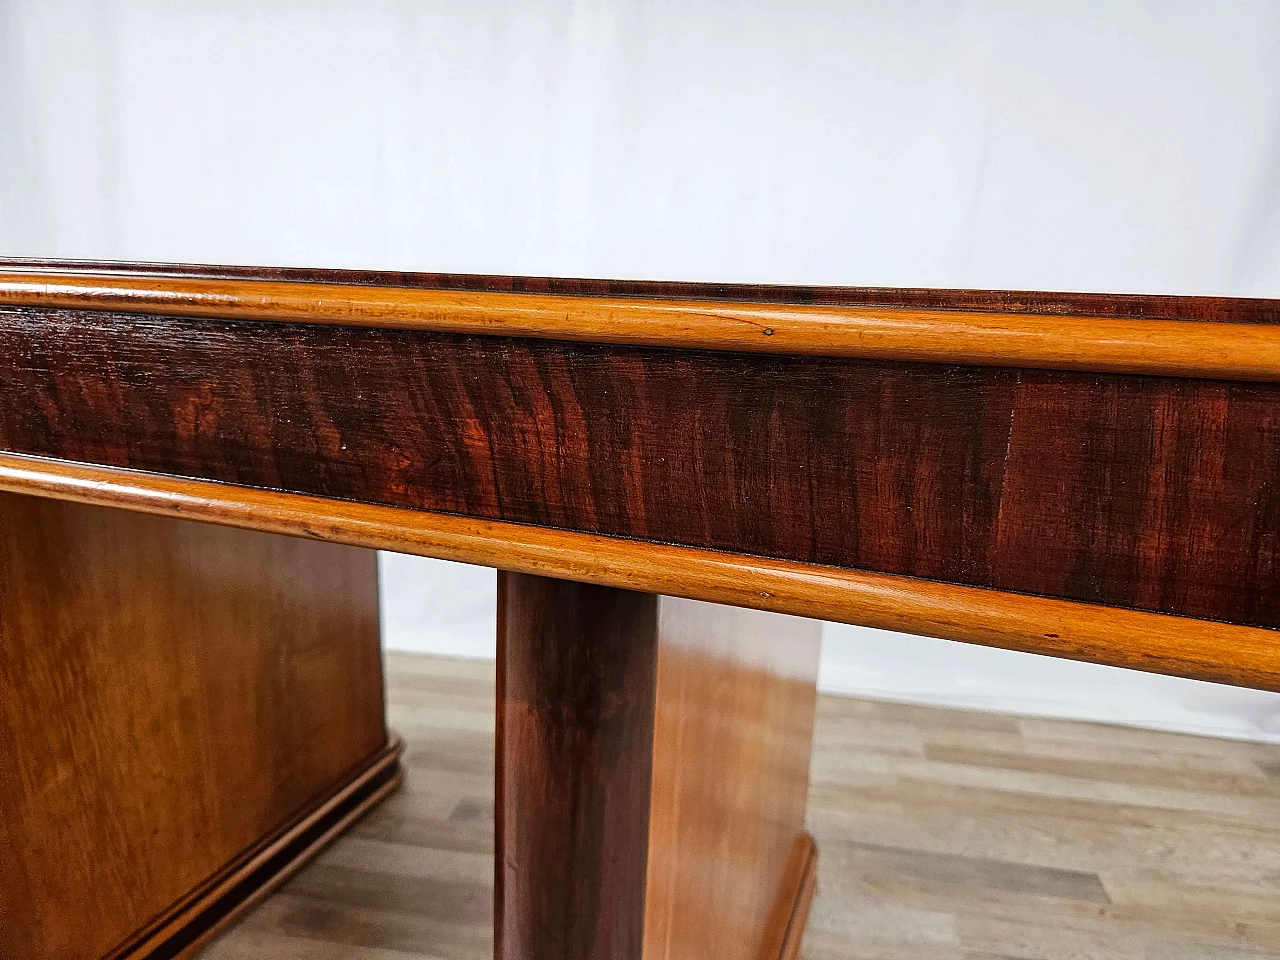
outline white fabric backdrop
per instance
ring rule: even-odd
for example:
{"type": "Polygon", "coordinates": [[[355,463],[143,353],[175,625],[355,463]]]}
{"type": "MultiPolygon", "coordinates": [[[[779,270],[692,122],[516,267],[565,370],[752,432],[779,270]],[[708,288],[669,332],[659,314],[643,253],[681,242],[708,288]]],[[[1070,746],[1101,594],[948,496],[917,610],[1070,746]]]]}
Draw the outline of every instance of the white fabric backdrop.
{"type": "MultiPolygon", "coordinates": [[[[351,0],[0,0],[0,254],[709,280],[1029,288],[1280,296],[1280,5],[1270,1],[1172,5],[1141,2],[999,3],[630,2],[351,0]]],[[[844,627],[827,630],[822,681],[828,689],[1280,739],[1280,697],[844,627]]],[[[384,626],[391,646],[492,655],[492,573],[384,556],[384,626]]]]}

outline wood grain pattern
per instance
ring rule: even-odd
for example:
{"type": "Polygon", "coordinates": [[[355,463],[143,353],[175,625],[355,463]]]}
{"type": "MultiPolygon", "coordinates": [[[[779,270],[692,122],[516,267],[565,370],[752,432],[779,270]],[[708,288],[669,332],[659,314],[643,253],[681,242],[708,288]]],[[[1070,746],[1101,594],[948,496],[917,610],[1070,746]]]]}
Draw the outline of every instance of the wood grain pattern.
{"type": "Polygon", "coordinates": [[[372,552],[7,493],[0,495],[0,956],[96,960],[119,946],[260,841],[348,779],[385,745],[375,569],[372,552]]]}
{"type": "Polygon", "coordinates": [[[819,622],[663,596],[659,608],[659,643],[643,960],[775,960],[798,948],[804,925],[806,881],[811,884],[813,843],[804,831],[821,628],[819,622]]]}
{"type": "Polygon", "coordinates": [[[496,817],[495,955],[506,960],[682,960],[754,960],[781,956],[804,924],[798,911],[810,854],[804,831],[820,630],[817,622],[757,611],[500,572],[496,817]]]}
{"type": "Polygon", "coordinates": [[[185,960],[198,954],[202,948],[268,896],[358,820],[398,788],[403,778],[399,762],[404,743],[394,736],[385,748],[350,772],[348,781],[234,860],[135,937],[108,954],[103,960],[185,960]]]}
{"type": "Polygon", "coordinates": [[[226,482],[817,563],[1269,627],[1280,626],[1280,456],[1280,385],[832,359],[715,354],[302,325],[283,326],[11,308],[0,313],[0,448],[20,452],[226,482]]]}
{"type": "Polygon", "coordinates": [[[434,513],[354,503],[17,456],[0,454],[0,489],[34,492],[44,496],[497,567],[508,570],[836,621],[1243,686],[1280,691],[1280,645],[1273,630],[999,592],[907,578],[434,513]]]}
{"type": "Polygon", "coordinates": [[[803,304],[860,307],[867,306],[1086,317],[1185,320],[1227,323],[1280,323],[1280,300],[1256,298],[995,290],[818,286],[481,275],[374,270],[11,258],[0,258],[0,271],[20,274],[93,275],[283,281],[450,291],[543,294],[559,296],[728,301],[779,304],[803,304]]]}
{"type": "Polygon", "coordinates": [[[263,280],[0,272],[0,303],[14,307],[85,309],[161,315],[352,326],[695,349],[879,359],[1269,381],[1280,379],[1280,329],[1271,324],[1220,324],[1124,317],[1064,317],[1039,314],[890,307],[573,296],[263,280]]]}
{"type": "Polygon", "coordinates": [[[500,960],[640,960],[644,931],[646,850],[648,845],[653,741],[658,598],[651,595],[518,574],[500,573],[498,603],[498,700],[496,804],[495,955],[500,960]]]}

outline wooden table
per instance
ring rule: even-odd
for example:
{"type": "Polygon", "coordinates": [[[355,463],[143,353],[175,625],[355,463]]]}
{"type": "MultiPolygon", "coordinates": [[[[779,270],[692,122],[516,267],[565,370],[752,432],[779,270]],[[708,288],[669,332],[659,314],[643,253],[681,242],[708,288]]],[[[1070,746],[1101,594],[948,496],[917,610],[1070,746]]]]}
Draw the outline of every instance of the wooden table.
{"type": "Polygon", "coordinates": [[[24,589],[0,593],[7,651],[0,703],[9,752],[0,756],[0,902],[20,903],[0,932],[0,954],[156,957],[188,954],[395,784],[397,744],[381,728],[371,547],[495,566],[500,572],[495,948],[504,959],[792,957],[803,928],[818,856],[803,828],[818,646],[818,618],[1280,691],[1280,304],[1269,300],[668,284],[302,270],[6,261],[0,269],[0,486],[6,523],[0,558],[24,589]],[[145,669],[122,669],[112,697],[83,669],[70,681],[42,660],[41,631],[107,605],[91,636],[103,663],[146,640],[145,669]],[[186,736],[191,697],[153,708],[189,672],[164,661],[165,638],[194,633],[205,734],[186,736]],[[50,931],[77,895],[105,918],[75,928],[92,949],[50,931]],[[96,806],[74,801],[77,768],[112,795],[96,806]],[[37,854],[60,879],[57,904],[32,881],[37,854]],[[90,748],[79,743],[90,719],[116,731],[90,748]],[[49,707],[71,684],[85,718],[49,707]],[[109,755],[128,762],[59,765],[48,758],[109,755]],[[194,818],[169,800],[178,788],[206,813],[194,818]]]}

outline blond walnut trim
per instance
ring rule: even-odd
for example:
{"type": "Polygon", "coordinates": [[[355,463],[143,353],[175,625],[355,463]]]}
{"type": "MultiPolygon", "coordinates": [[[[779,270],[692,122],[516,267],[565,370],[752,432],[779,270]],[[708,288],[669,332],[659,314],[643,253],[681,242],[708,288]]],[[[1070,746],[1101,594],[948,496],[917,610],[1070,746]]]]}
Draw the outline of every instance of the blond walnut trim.
{"type": "Polygon", "coordinates": [[[968,587],[896,576],[392,507],[350,502],[0,453],[0,489],[496,567],[507,570],[754,608],[1280,692],[1280,631],[968,587]]]}
{"type": "Polygon", "coordinates": [[[240,320],[332,324],[577,341],[800,355],[813,355],[1263,381],[1280,380],[1280,325],[888,308],[620,298],[419,289],[304,282],[0,271],[0,305],[100,310],[240,320]]]}

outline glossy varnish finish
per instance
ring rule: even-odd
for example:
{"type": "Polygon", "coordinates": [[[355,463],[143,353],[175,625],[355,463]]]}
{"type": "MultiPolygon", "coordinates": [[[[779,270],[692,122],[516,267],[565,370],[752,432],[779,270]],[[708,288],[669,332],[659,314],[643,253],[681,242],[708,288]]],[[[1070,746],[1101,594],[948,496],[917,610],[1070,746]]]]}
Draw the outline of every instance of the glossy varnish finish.
{"type": "Polygon", "coordinates": [[[100,958],[166,914],[266,838],[272,837],[360,772],[385,747],[374,554],[363,550],[0,493],[0,957],[82,960],[100,958]]]}
{"type": "Polygon", "coordinates": [[[1280,649],[1274,630],[1018,594],[905,577],[395,507],[381,506],[0,453],[0,490],[22,491],[47,497],[497,567],[510,571],[868,626],[1263,689],[1280,690],[1280,649]]]}
{"type": "Polygon", "coordinates": [[[0,268],[0,306],[110,310],[146,315],[178,315],[219,319],[321,324],[693,349],[991,365],[1269,381],[1280,381],[1280,331],[1270,324],[1225,324],[1125,317],[1063,317],[1035,313],[866,305],[861,306],[625,297],[594,297],[263,280],[7,272],[0,268]]]}
{"type": "MultiPolygon", "coordinates": [[[[0,450],[139,470],[180,485],[219,480],[232,495],[207,499],[182,486],[156,506],[157,485],[123,494],[163,513],[191,504],[210,517],[297,532],[369,545],[383,535],[492,547],[513,537],[501,598],[497,803],[497,946],[501,957],[793,956],[812,885],[812,848],[802,832],[805,697],[812,708],[813,670],[783,662],[754,663],[751,623],[716,609],[700,624],[697,606],[617,589],[694,570],[702,578],[672,591],[809,614],[825,613],[818,595],[859,596],[866,622],[885,627],[922,622],[939,635],[1268,685],[1276,673],[1274,631],[1129,611],[1124,607],[1278,627],[1275,562],[1280,338],[1261,305],[1188,305],[1185,315],[1141,320],[1155,302],[1116,304],[1113,320],[958,306],[814,306],[825,297],[875,297],[876,291],[812,292],[790,304],[607,296],[449,292],[420,279],[397,288],[326,283],[73,277],[53,272],[0,278],[0,450]],[[1123,613],[1155,628],[1150,635],[1113,637],[1123,613]],[[553,565],[573,580],[602,580],[593,586],[534,577],[553,565]],[[774,593],[764,582],[803,586],[801,598],[774,593]],[[569,561],[589,540],[605,551],[569,561]],[[711,919],[699,926],[681,914],[687,907],[711,919]],[[1207,634],[1241,642],[1221,650],[1207,634]]],[[[1048,882],[1100,898],[1087,877],[1054,875],[1048,882]]]]}
{"type": "Polygon", "coordinates": [[[500,574],[497,756],[496,955],[507,960],[674,960],[694,956],[715,960],[779,958],[797,942],[812,885],[812,843],[804,832],[819,636],[818,623],[757,611],[506,573],[500,574]]]}
{"type": "Polygon", "coordinates": [[[495,955],[503,960],[639,960],[642,943],[654,720],[657,596],[525,575],[499,573],[499,639],[495,955]]]}
{"type": "Polygon", "coordinates": [[[1236,323],[1280,323],[1280,301],[1250,298],[962,289],[851,287],[593,279],[251,266],[0,258],[0,273],[26,273],[116,275],[123,277],[178,277],[323,283],[427,290],[543,294],[562,296],[725,301],[758,303],[885,307],[1084,317],[1118,317],[1236,323]]]}
{"type": "Polygon", "coordinates": [[[1280,385],[817,358],[769,357],[332,327],[255,324],[33,309],[0,309],[0,446],[9,450],[256,486],[696,546],[1266,626],[1280,626],[1280,565],[1275,562],[1280,513],[1280,385]]]}

